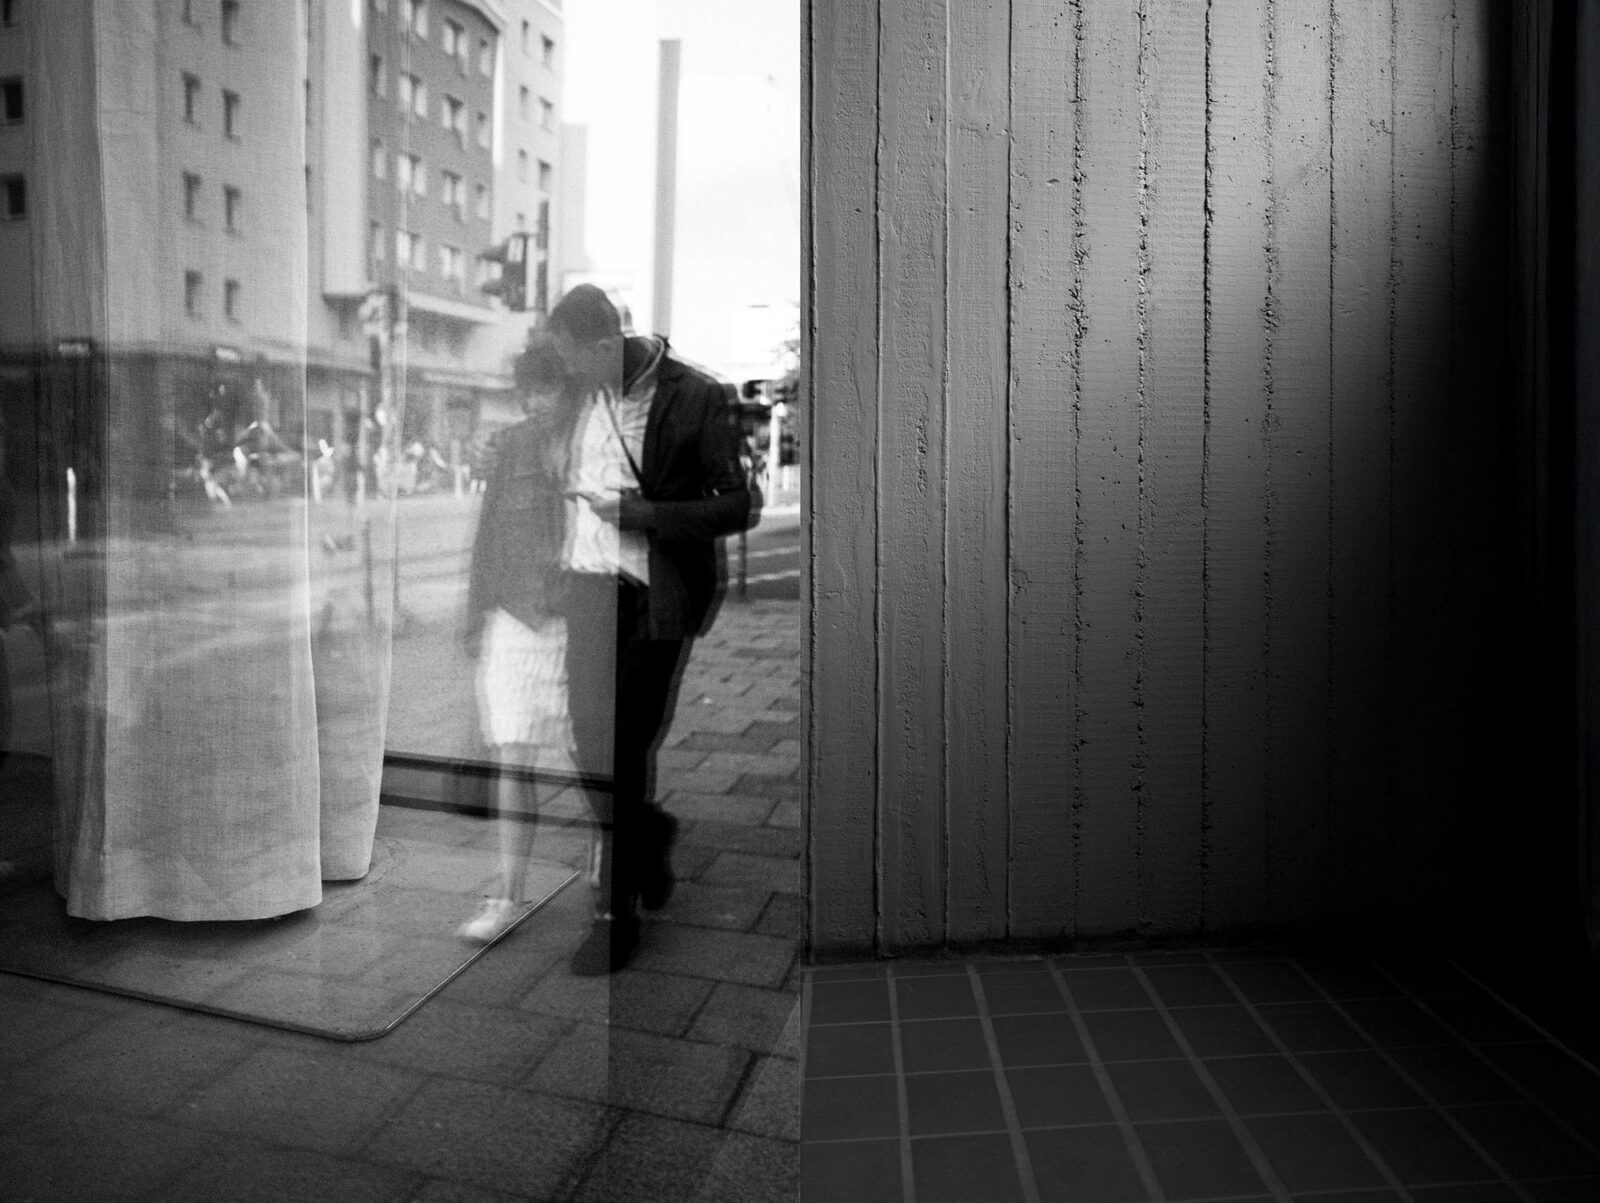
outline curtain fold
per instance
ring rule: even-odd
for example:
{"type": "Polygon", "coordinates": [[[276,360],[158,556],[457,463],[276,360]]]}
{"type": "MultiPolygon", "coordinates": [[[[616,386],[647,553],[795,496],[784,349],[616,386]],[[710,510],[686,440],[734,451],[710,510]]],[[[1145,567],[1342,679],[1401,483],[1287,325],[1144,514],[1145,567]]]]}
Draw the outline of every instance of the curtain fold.
{"type": "Polygon", "coordinates": [[[393,500],[311,503],[303,459],[275,432],[305,430],[308,269],[302,5],[250,5],[248,33],[256,51],[209,60],[167,29],[177,10],[156,0],[59,0],[38,8],[29,32],[32,150],[31,238],[41,595],[51,620],[47,646],[56,809],[56,884],[71,914],[90,919],[254,920],[317,905],[323,880],[360,878],[370,866],[384,743],[394,571],[393,500]],[[355,552],[329,558],[313,542],[332,525],[355,552]]]}

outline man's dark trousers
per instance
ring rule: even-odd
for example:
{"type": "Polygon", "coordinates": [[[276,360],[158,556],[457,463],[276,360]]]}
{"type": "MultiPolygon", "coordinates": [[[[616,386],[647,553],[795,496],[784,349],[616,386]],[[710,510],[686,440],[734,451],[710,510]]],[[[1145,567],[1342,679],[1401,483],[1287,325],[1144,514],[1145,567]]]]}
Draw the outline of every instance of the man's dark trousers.
{"type": "Polygon", "coordinates": [[[669,827],[661,811],[652,804],[656,753],[676,702],[677,690],[691,640],[648,638],[648,589],[626,578],[599,574],[570,574],[567,600],[567,664],[569,708],[578,766],[586,776],[611,779],[610,796],[592,787],[586,791],[597,820],[610,820],[610,835],[602,841],[600,898],[608,899],[611,915],[630,916],[646,875],[661,862],[669,827]]]}

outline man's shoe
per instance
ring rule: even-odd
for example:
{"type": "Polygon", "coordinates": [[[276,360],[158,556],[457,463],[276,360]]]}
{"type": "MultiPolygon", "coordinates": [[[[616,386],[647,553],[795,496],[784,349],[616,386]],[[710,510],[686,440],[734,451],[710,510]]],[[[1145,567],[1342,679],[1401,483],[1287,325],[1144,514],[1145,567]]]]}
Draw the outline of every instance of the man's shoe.
{"type": "Polygon", "coordinates": [[[575,952],[570,963],[570,971],[575,976],[586,977],[601,976],[620,970],[628,961],[640,941],[640,924],[636,917],[617,919],[609,917],[597,917],[584,941],[575,952]]]}
{"type": "Polygon", "coordinates": [[[656,911],[662,909],[670,901],[675,884],[670,857],[672,847],[677,837],[679,826],[677,818],[657,807],[653,813],[654,829],[650,832],[647,859],[641,869],[639,885],[640,904],[645,910],[656,911]]]}

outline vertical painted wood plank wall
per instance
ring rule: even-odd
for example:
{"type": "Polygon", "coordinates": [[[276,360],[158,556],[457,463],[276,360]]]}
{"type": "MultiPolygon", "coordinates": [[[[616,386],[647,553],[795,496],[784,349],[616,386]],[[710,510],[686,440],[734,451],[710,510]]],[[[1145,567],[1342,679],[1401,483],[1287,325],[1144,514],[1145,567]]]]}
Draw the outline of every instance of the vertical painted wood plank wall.
{"type": "Polygon", "coordinates": [[[1508,591],[1497,506],[1510,473],[1492,436],[1502,364],[1490,296],[1500,265],[1492,84],[1501,22],[1488,0],[810,0],[810,658],[807,854],[810,946],[819,955],[1115,935],[1190,935],[1447,913],[1482,870],[1486,801],[1472,753],[1494,715],[1495,655],[1479,634],[1508,591]]]}

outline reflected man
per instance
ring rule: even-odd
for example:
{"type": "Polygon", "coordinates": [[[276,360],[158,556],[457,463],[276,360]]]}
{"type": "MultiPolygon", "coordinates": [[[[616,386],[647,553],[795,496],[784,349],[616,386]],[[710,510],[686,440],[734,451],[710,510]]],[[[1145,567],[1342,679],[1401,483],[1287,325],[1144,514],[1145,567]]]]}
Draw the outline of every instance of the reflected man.
{"type": "Polygon", "coordinates": [[[593,870],[596,893],[594,926],[572,960],[573,973],[595,976],[622,967],[639,941],[639,908],[660,909],[672,892],[670,853],[678,823],[652,799],[655,752],[675,707],[677,687],[692,639],[709,625],[720,593],[718,538],[753,526],[759,514],[741,465],[737,414],[720,382],[674,358],[663,337],[624,335],[617,309],[599,288],[581,284],[566,294],[550,313],[547,328],[567,371],[584,394],[570,443],[563,593],[568,615],[567,671],[572,732],[581,771],[612,782],[610,794],[591,788],[588,799],[598,821],[610,823],[593,870]]]}

